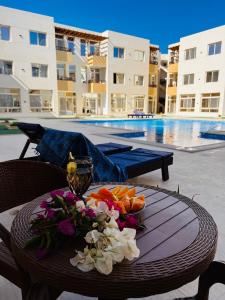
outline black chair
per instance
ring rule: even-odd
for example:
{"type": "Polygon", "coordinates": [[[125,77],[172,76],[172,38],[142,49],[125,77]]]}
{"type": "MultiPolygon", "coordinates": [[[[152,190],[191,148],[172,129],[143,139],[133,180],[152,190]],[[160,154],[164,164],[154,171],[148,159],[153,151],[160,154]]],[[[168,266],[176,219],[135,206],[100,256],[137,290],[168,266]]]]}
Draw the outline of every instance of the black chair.
{"type": "MultiPolygon", "coordinates": [[[[0,213],[7,210],[30,201],[35,198],[52,190],[67,186],[66,175],[65,171],[58,167],[43,162],[20,160],[13,160],[0,163],[0,213]]],[[[0,274],[19,287],[22,291],[23,299],[28,299],[27,294],[30,284],[30,278],[17,263],[14,259],[11,250],[10,233],[0,222],[0,237],[3,242],[0,242],[0,274]]],[[[40,291],[37,288],[37,295],[40,295],[40,291]]],[[[38,297],[35,299],[43,299],[38,297]]]]}

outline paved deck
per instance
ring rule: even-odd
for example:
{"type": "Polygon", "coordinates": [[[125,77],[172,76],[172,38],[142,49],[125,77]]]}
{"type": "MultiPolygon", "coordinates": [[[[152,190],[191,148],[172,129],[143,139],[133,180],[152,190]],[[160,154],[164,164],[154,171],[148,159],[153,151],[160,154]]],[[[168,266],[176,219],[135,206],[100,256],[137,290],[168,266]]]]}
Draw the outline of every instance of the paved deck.
{"type": "MultiPolygon", "coordinates": [[[[179,184],[181,193],[189,197],[194,197],[194,200],[207,209],[209,213],[213,216],[218,226],[219,234],[218,246],[216,255],[216,259],[221,260],[225,260],[225,228],[224,224],[225,212],[225,148],[220,148],[203,152],[191,153],[173,150],[174,154],[174,165],[169,167],[170,175],[170,180],[166,182],[161,181],[161,171],[159,170],[138,177],[131,180],[132,182],[153,185],[158,185],[167,189],[176,190],[179,184]]],[[[27,118],[20,121],[41,123],[44,126],[62,130],[79,131],[86,135],[92,142],[96,143],[111,142],[109,141],[122,142],[115,137],[109,138],[100,136],[111,132],[115,133],[118,129],[113,129],[90,126],[75,123],[70,120],[58,120],[35,119],[27,118]]],[[[26,140],[25,135],[11,135],[9,136],[0,136],[0,161],[16,158],[18,157],[26,140]]],[[[166,294],[144,298],[150,300],[168,300],[178,297],[191,296],[197,291],[197,280],[174,291],[166,294]]],[[[15,300],[21,300],[20,290],[6,280],[0,277],[0,299],[15,300]]],[[[210,300],[225,300],[225,287],[221,285],[215,285],[210,292],[210,300]]],[[[68,293],[64,293],[58,298],[61,300],[69,300],[94,299],[68,293]]],[[[14,216],[8,212],[0,214],[0,221],[9,228],[14,216]]],[[[141,144],[128,140],[125,144],[133,145],[135,147],[143,147],[149,149],[160,149],[160,148],[141,144]]]]}

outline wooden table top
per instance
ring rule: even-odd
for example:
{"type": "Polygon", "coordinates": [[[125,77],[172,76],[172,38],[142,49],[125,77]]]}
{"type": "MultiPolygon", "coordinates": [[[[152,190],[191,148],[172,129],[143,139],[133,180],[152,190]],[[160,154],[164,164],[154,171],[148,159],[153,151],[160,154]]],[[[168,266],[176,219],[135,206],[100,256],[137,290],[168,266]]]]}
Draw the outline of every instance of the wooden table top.
{"type": "MultiPolygon", "coordinates": [[[[166,292],[179,287],[193,280],[206,270],[215,255],[217,240],[217,228],[213,219],[205,209],[190,199],[175,192],[153,187],[140,185],[136,186],[138,194],[145,194],[146,207],[140,215],[146,227],[143,231],[137,232],[137,245],[140,250],[140,257],[130,262],[125,261],[114,266],[113,272],[107,276],[100,274],[96,271],[84,273],[71,265],[68,259],[75,255],[76,242],[72,245],[66,247],[45,259],[37,261],[33,250],[24,249],[25,242],[32,236],[29,230],[29,220],[33,211],[43,199],[48,198],[49,194],[39,197],[28,204],[19,212],[14,221],[11,229],[13,250],[17,260],[25,270],[33,274],[39,279],[49,285],[64,290],[74,292],[88,296],[107,298],[110,294],[112,299],[135,297],[143,297],[166,292]]],[[[111,189],[116,185],[111,183],[91,185],[89,191],[96,191],[103,185],[111,189]]],[[[124,185],[135,186],[123,182],[124,185]]]]}

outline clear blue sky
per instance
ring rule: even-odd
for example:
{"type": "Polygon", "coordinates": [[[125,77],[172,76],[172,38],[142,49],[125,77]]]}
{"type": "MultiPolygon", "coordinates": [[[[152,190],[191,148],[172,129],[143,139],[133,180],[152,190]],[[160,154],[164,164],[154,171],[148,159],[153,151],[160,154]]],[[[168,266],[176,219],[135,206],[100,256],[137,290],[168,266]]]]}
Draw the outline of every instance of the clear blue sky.
{"type": "Polygon", "coordinates": [[[82,0],[66,0],[62,1],[58,0],[0,0],[0,5],[6,6],[52,16],[54,17],[56,22],[96,31],[103,31],[108,29],[146,38],[151,40],[151,43],[159,44],[162,52],[167,52],[167,48],[168,44],[178,42],[180,37],[200,31],[225,24],[225,0],[191,0],[187,1],[177,0],[144,0],[140,1],[130,0],[120,0],[116,1],[112,0],[82,0]]]}

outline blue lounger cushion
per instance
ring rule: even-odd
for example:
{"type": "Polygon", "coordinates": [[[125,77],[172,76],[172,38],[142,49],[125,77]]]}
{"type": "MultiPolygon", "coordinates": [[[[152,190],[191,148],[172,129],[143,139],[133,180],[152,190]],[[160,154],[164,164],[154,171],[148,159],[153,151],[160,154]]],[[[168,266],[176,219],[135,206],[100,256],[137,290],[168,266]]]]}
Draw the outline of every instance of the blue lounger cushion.
{"type": "Polygon", "coordinates": [[[126,152],[115,154],[108,156],[110,160],[128,173],[128,177],[130,178],[146,173],[147,170],[153,170],[158,169],[162,167],[165,160],[168,161],[168,165],[172,163],[172,159],[173,153],[171,152],[151,150],[140,148],[134,150],[126,152]]]}
{"type": "Polygon", "coordinates": [[[95,145],[98,149],[99,150],[105,154],[105,155],[109,155],[113,154],[118,153],[129,151],[132,149],[132,146],[126,145],[110,142],[109,143],[99,144],[95,145]]]}

